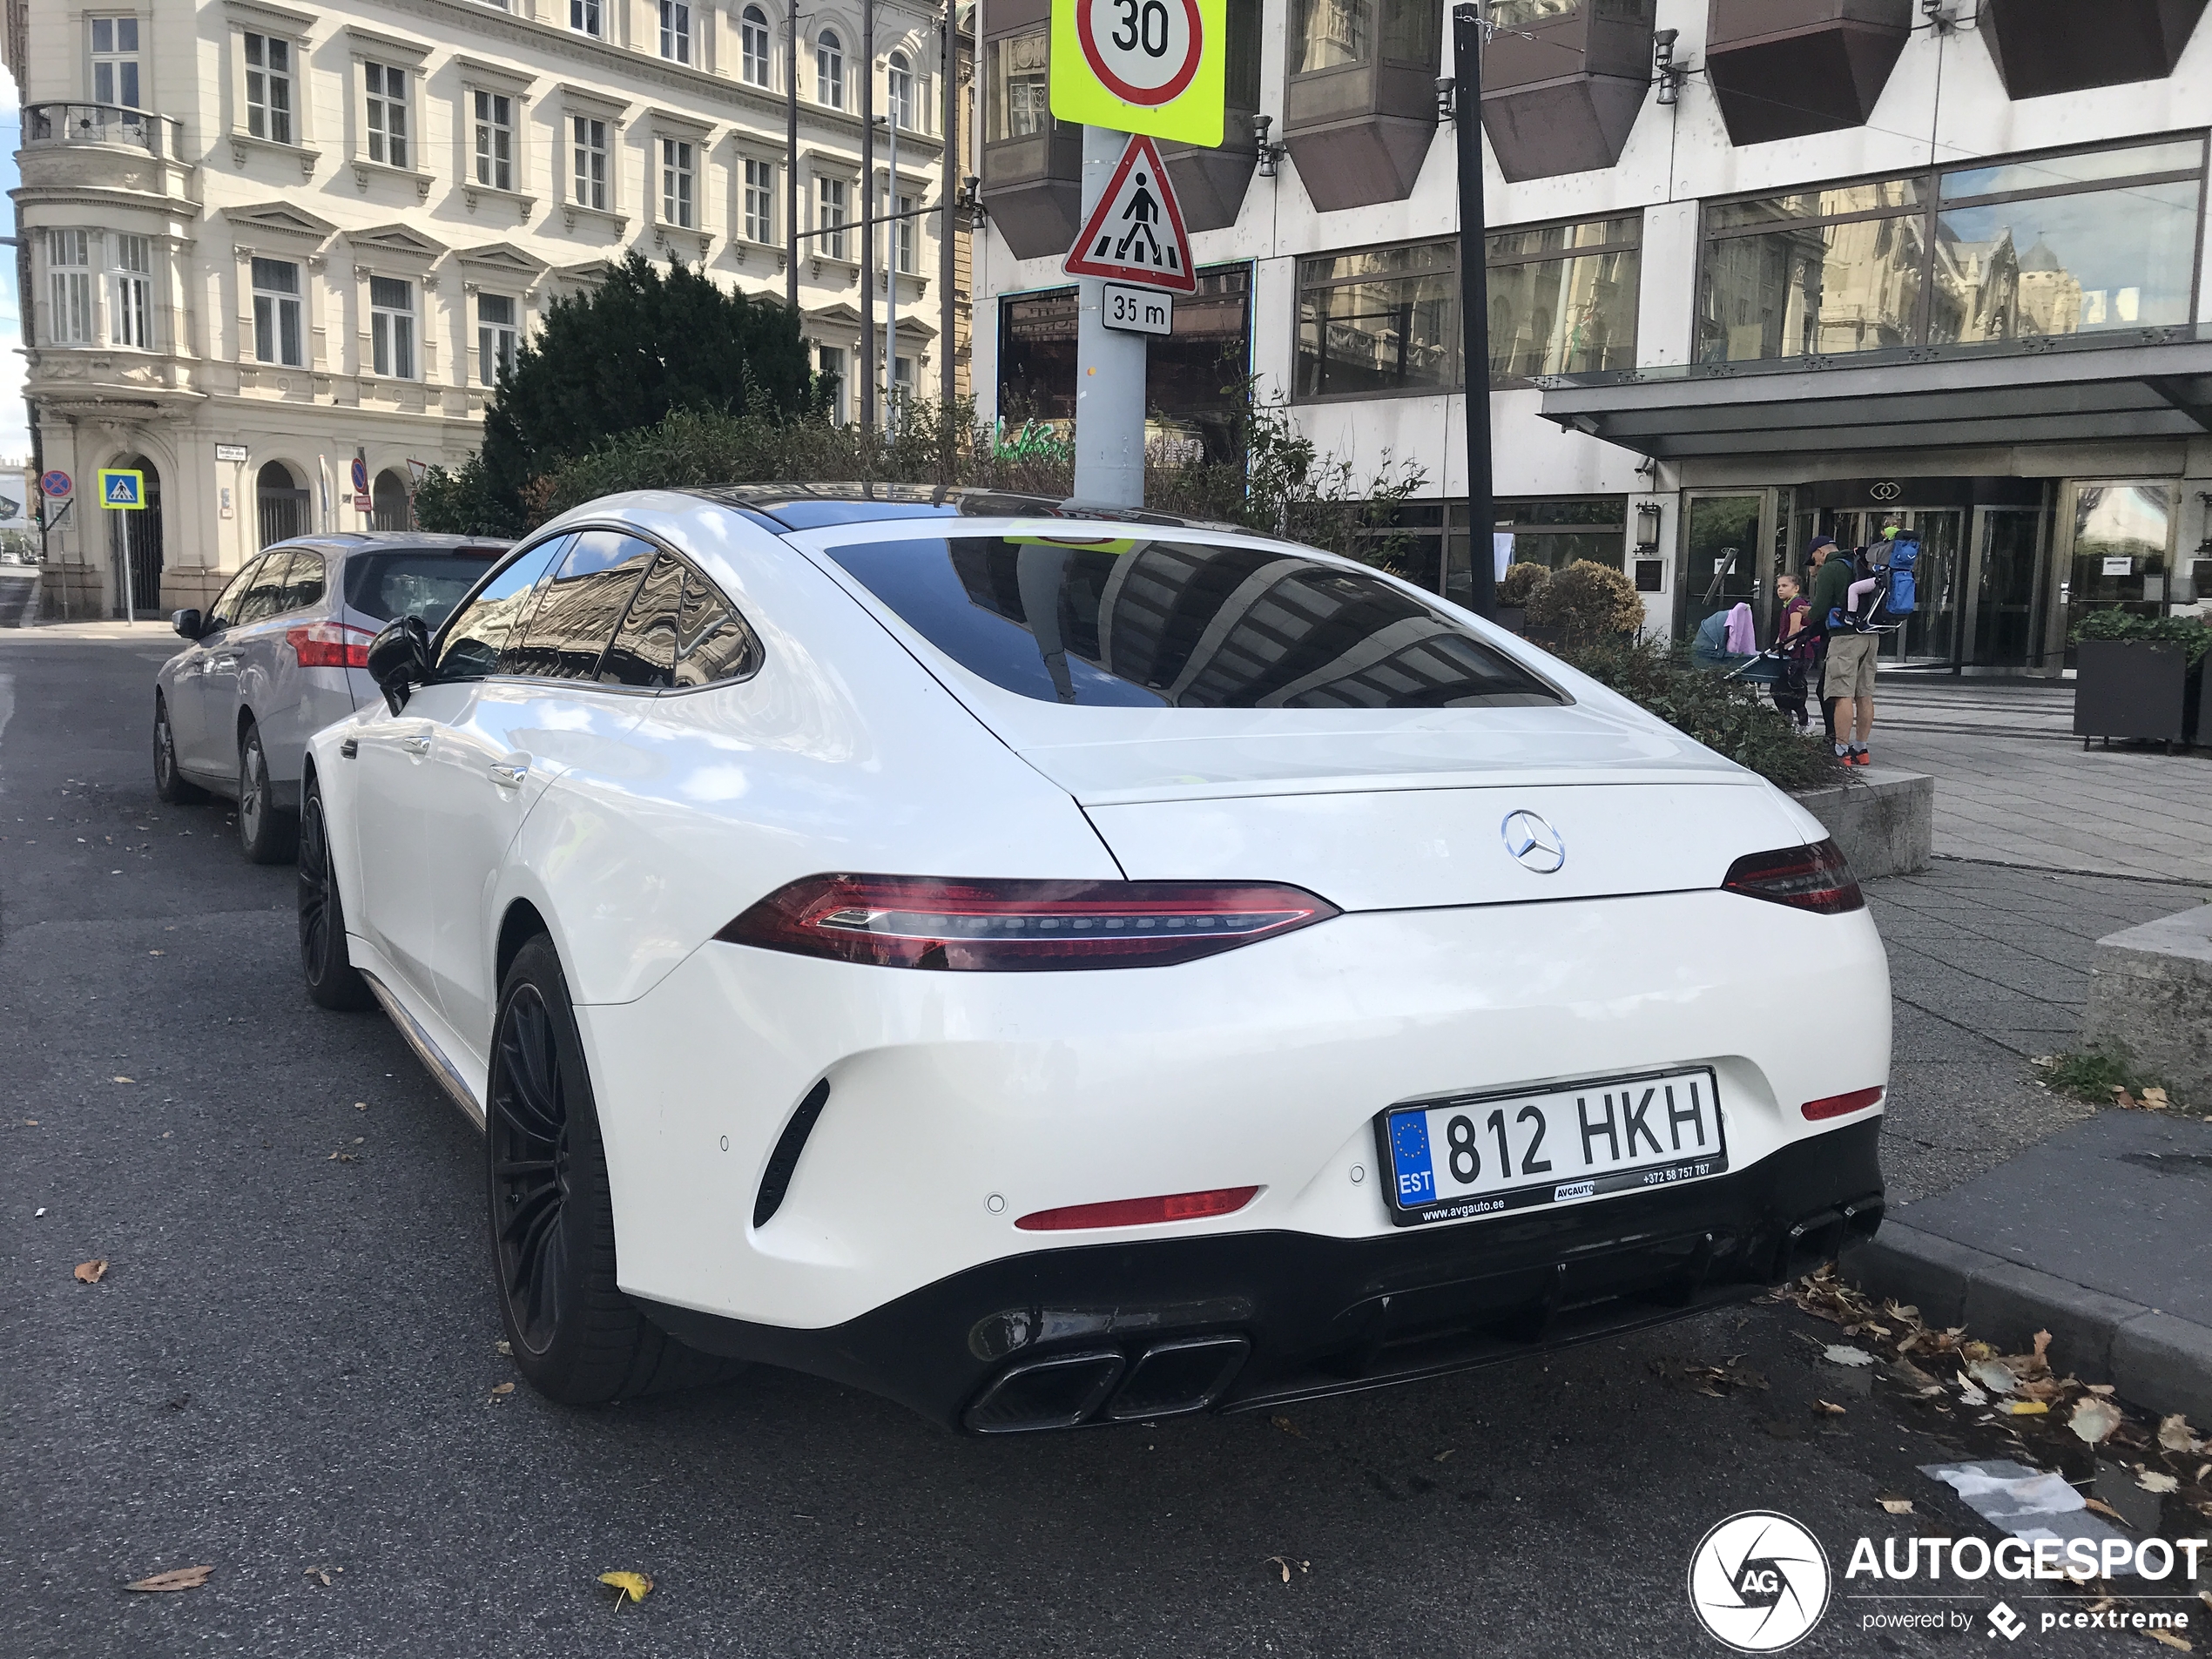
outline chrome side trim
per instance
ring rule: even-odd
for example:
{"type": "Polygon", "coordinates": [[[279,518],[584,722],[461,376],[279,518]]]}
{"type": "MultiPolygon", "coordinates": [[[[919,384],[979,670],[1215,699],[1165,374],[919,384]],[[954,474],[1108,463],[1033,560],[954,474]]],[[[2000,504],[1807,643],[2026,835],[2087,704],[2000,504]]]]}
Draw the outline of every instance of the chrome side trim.
{"type": "Polygon", "coordinates": [[[480,1130],[486,1127],[486,1113],[483,1104],[477,1101],[462,1077],[423,1028],[374,974],[366,969],[357,969],[404,1040],[451,1099],[480,1130]]]}

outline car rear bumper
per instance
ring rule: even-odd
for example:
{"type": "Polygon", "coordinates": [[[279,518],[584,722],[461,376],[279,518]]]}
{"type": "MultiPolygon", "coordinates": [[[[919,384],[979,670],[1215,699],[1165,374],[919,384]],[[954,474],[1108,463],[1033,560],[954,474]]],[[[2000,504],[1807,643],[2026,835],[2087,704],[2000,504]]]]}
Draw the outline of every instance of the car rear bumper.
{"type": "Polygon", "coordinates": [[[1829,1258],[1847,1238],[1871,1236],[1882,1213],[1876,1116],[1784,1146],[1752,1165],[1709,1181],[1595,1203],[1353,1239],[1274,1230],[1053,1249],[1001,1258],[949,1276],[837,1325],[809,1330],[751,1323],[645,1301],[646,1312],[673,1335],[706,1352],[782,1366],[872,1390],[945,1425],[994,1433],[1262,1406],[1436,1375],[1653,1325],[1746,1296],[1829,1258]]]}

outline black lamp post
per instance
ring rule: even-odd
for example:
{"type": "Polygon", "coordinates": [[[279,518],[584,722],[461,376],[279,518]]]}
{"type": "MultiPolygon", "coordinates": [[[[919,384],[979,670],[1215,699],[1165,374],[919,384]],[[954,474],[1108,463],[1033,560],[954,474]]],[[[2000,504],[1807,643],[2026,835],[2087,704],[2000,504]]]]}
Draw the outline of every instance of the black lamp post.
{"type": "Polygon", "coordinates": [[[1472,587],[1470,608],[1487,619],[1495,615],[1494,512],[1489,390],[1487,260],[1480,92],[1483,25],[1480,5],[1463,0],[1453,6],[1454,82],[1450,94],[1456,130],[1460,221],[1459,264],[1467,452],[1467,484],[1472,587]]]}

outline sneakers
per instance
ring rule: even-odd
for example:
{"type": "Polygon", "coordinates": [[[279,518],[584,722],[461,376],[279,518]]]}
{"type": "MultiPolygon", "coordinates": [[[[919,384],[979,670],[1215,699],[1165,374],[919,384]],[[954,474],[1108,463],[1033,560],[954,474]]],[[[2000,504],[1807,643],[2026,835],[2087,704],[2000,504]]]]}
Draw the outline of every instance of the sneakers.
{"type": "Polygon", "coordinates": [[[1854,745],[1850,748],[1844,764],[1862,767],[1871,765],[1871,757],[1868,750],[1865,747],[1854,745]]]}
{"type": "Polygon", "coordinates": [[[1851,746],[1843,741],[1831,742],[1831,749],[1834,758],[1839,764],[1847,765],[1852,764],[1851,759],[1851,746]]]}

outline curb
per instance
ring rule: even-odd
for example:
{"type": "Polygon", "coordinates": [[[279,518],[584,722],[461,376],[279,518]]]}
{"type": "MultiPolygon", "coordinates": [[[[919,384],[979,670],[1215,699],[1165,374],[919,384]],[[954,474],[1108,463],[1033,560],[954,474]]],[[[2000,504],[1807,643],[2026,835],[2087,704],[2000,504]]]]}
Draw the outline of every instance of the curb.
{"type": "Polygon", "coordinates": [[[2090,1382],[2112,1383],[2123,1399],[2155,1414],[2185,1413],[2195,1423],[2212,1421],[2212,1329],[1887,1219],[1873,1239],[1845,1250],[1838,1266],[1843,1278],[1871,1296],[1916,1305],[1928,1325],[1944,1327],[1961,1325],[2006,1352],[2024,1352],[2038,1330],[2050,1330],[2053,1368],[2090,1382]]]}

